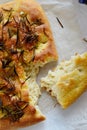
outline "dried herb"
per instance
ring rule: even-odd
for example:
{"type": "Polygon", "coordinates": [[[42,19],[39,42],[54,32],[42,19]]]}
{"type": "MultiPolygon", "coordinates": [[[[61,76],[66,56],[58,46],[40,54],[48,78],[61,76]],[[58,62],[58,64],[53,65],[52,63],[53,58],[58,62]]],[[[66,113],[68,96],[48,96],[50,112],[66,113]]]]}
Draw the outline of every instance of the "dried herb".
{"type": "Polygon", "coordinates": [[[5,86],[6,88],[6,84],[5,83],[1,83],[3,84],[0,84],[0,91],[4,89],[5,86]]]}
{"type": "Polygon", "coordinates": [[[38,40],[38,35],[36,34],[27,34],[24,39],[25,41],[25,43],[31,43],[39,41],[38,40]]]}
{"type": "Polygon", "coordinates": [[[9,38],[13,37],[12,36],[11,31],[8,27],[8,30],[9,38]]]}
{"type": "MultiPolygon", "coordinates": [[[[8,79],[11,77],[18,76],[17,72],[16,71],[15,65],[11,66],[9,67],[8,65],[7,70],[8,71],[6,71],[8,79]]],[[[11,86],[13,86],[14,88],[14,86],[11,82],[11,86]]],[[[10,83],[10,82],[9,81],[9,83],[10,83]]]]}
{"type": "Polygon", "coordinates": [[[16,102],[15,102],[14,106],[18,109],[24,110],[29,104],[28,102],[19,100],[16,102]]]}
{"type": "Polygon", "coordinates": [[[4,50],[4,44],[1,40],[0,45],[0,50],[4,50]]]}
{"type": "Polygon", "coordinates": [[[14,65],[14,71],[15,75],[19,76],[18,75],[16,71],[16,67],[14,65]]]}
{"type": "Polygon", "coordinates": [[[30,21],[28,20],[27,15],[25,17],[28,24],[30,25],[30,21]]]}
{"type": "Polygon", "coordinates": [[[17,121],[23,116],[24,112],[20,109],[20,110],[16,108],[12,107],[14,106],[6,105],[8,106],[3,106],[2,108],[2,112],[6,113],[4,114],[6,115],[2,118],[5,119],[3,118],[8,118],[11,119],[9,120],[13,122],[17,121]]]}
{"type": "Polygon", "coordinates": [[[38,26],[43,24],[44,23],[40,20],[42,19],[37,19],[30,25],[34,25],[34,24],[38,25],[38,26]]]}
{"type": "Polygon", "coordinates": [[[0,24],[2,22],[3,18],[3,14],[4,13],[0,12],[0,24]]]}
{"type": "Polygon", "coordinates": [[[8,59],[3,59],[2,62],[2,68],[5,68],[9,66],[9,65],[12,61],[10,58],[8,59]]]}
{"type": "Polygon", "coordinates": [[[8,18],[4,24],[2,25],[5,26],[9,23],[9,16],[8,18]]]}
{"type": "Polygon", "coordinates": [[[18,21],[17,18],[13,16],[13,19],[16,24],[17,27],[19,27],[20,21],[19,23],[19,19],[18,21]]]}
{"type": "Polygon", "coordinates": [[[1,41],[0,42],[3,43],[4,46],[4,41],[3,32],[3,28],[4,26],[2,24],[2,30],[1,37],[1,41]]]}
{"type": "Polygon", "coordinates": [[[3,104],[1,97],[0,100],[0,110],[2,108],[3,104]]]}
{"type": "Polygon", "coordinates": [[[13,54],[17,54],[17,52],[18,54],[17,49],[10,49],[10,53],[13,54]]]}
{"type": "Polygon", "coordinates": [[[17,34],[16,45],[19,43],[19,28],[17,28],[17,34]]]}
{"type": "Polygon", "coordinates": [[[30,23],[27,17],[27,14],[23,12],[20,12],[20,15],[23,21],[26,21],[29,25],[30,23]]]}
{"type": "Polygon", "coordinates": [[[8,29],[9,38],[13,38],[11,37],[16,34],[16,29],[14,28],[8,28],[8,29]]]}
{"type": "Polygon", "coordinates": [[[26,83],[25,82],[32,76],[29,75],[22,84],[22,85],[26,83]]]}
{"type": "Polygon", "coordinates": [[[5,78],[5,82],[7,83],[2,83],[4,84],[0,85],[0,90],[4,92],[4,94],[8,94],[12,93],[13,94],[15,90],[15,86],[14,85],[10,80],[10,78],[9,80],[6,76],[5,78]]]}
{"type": "Polygon", "coordinates": [[[11,11],[8,16],[7,20],[6,21],[3,25],[4,26],[5,26],[10,22],[10,18],[12,14],[12,11],[11,11]]]}
{"type": "Polygon", "coordinates": [[[12,95],[15,89],[15,87],[12,83],[11,85],[8,89],[7,87],[7,90],[3,93],[8,94],[12,93],[12,95]]]}
{"type": "Polygon", "coordinates": [[[11,8],[10,9],[2,8],[3,11],[10,12],[14,10],[11,8]]]}
{"type": "Polygon", "coordinates": [[[22,17],[20,21],[20,27],[22,31],[23,29],[23,32],[27,34],[27,33],[31,33],[32,31],[31,26],[30,28],[30,24],[27,18],[27,16],[23,17],[22,17]]]}
{"type": "Polygon", "coordinates": [[[9,115],[11,119],[10,119],[12,122],[19,121],[19,120],[24,114],[25,113],[21,110],[15,110],[17,111],[12,111],[9,115]]]}
{"type": "Polygon", "coordinates": [[[23,111],[29,104],[27,102],[23,101],[18,101],[13,104],[5,106],[4,107],[2,103],[1,108],[2,112],[6,113],[4,114],[6,115],[2,118],[4,119],[5,118],[9,118],[10,120],[10,121],[14,122],[19,121],[20,118],[24,115],[24,111],[23,111]]]}
{"type": "Polygon", "coordinates": [[[63,25],[57,16],[56,18],[59,24],[63,29],[64,27],[63,25]]]}

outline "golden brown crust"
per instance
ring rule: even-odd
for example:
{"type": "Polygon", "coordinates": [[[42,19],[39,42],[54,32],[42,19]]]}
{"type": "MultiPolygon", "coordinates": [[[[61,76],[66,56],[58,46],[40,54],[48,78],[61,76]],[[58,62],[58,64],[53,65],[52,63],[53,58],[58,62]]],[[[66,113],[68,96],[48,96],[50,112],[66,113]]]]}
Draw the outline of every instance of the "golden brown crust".
{"type": "MultiPolygon", "coordinates": [[[[35,64],[37,62],[45,64],[51,61],[56,61],[58,58],[58,56],[54,40],[51,30],[49,23],[46,16],[45,15],[45,14],[41,7],[38,3],[33,0],[28,0],[30,1],[26,0],[27,1],[23,0],[18,0],[20,1],[15,0],[15,1],[7,3],[8,4],[3,4],[2,3],[1,8],[3,7],[4,9],[4,7],[8,9],[9,8],[13,7],[12,5],[14,5],[14,9],[15,11],[16,9],[18,14],[18,12],[20,13],[21,11],[25,12],[29,14],[29,17],[31,21],[34,21],[38,19],[42,19],[41,20],[43,24],[37,27],[35,27],[35,29],[38,34],[43,33],[46,35],[47,39],[47,41],[43,44],[44,43],[40,43],[40,48],[39,46],[36,50],[35,48],[35,55],[34,60],[35,64]]],[[[10,47],[8,42],[7,41],[7,45],[10,47]]],[[[11,39],[11,43],[12,45],[12,41],[11,39]]],[[[15,13],[16,15],[16,12],[15,13]]]]}
{"type": "Polygon", "coordinates": [[[46,44],[46,47],[43,49],[42,47],[41,50],[39,53],[36,51],[35,59],[34,62],[38,62],[38,61],[40,62],[47,63],[51,61],[56,61],[58,58],[58,56],[54,40],[51,30],[51,28],[48,21],[46,16],[44,12],[39,4],[33,0],[29,0],[28,2],[28,0],[24,1],[25,0],[20,0],[19,11],[18,9],[19,13],[21,10],[25,12],[29,13],[31,20],[34,20],[39,18],[40,19],[43,21],[44,25],[41,25],[38,30],[39,30],[40,33],[41,30],[45,31],[46,36],[47,34],[48,40],[45,44],[46,44]]]}
{"type": "Polygon", "coordinates": [[[24,116],[18,121],[16,122],[11,122],[7,119],[0,120],[0,130],[12,130],[19,127],[24,127],[29,126],[42,121],[46,119],[45,118],[44,116],[41,116],[40,112],[36,110],[33,106],[30,106],[26,108],[24,116]]]}
{"type": "MultiPolygon", "coordinates": [[[[9,105],[12,101],[12,104],[16,102],[16,99],[17,101],[18,99],[18,97],[16,95],[16,93],[22,94],[21,95],[20,100],[26,103],[27,103],[27,105],[23,111],[22,110],[23,114],[19,119],[15,120],[14,119],[10,117],[11,115],[7,117],[8,118],[4,118],[4,117],[0,119],[0,130],[6,130],[6,129],[8,130],[20,127],[24,127],[35,124],[36,123],[40,122],[46,119],[45,118],[44,116],[37,107],[38,106],[31,105],[31,100],[29,96],[28,87],[26,83],[25,83],[21,86],[20,82],[16,76],[15,83],[16,84],[14,84],[16,88],[14,91],[16,92],[15,94],[15,95],[17,98],[17,99],[13,97],[10,98],[8,93],[8,95],[6,95],[3,93],[1,94],[0,92],[0,103],[1,103],[0,106],[1,108],[0,109],[4,109],[1,111],[5,110],[4,107],[2,107],[3,104],[5,104],[5,106],[8,106],[8,103],[9,105]],[[3,101],[3,103],[2,105],[1,101],[3,101]]],[[[11,110],[11,105],[10,108],[11,110]]],[[[21,112],[20,110],[19,112],[21,112]]],[[[15,116],[17,116],[16,114],[15,116]]],[[[6,108],[8,107],[5,107],[6,108]]]]}

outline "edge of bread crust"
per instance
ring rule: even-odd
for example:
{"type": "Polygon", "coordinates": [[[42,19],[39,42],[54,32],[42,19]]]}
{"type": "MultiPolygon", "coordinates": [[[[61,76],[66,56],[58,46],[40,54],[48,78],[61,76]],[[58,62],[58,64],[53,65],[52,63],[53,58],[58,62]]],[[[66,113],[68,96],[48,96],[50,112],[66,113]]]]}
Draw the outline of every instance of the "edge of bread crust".
{"type": "Polygon", "coordinates": [[[17,122],[13,122],[15,123],[10,122],[7,120],[6,119],[0,120],[0,129],[3,130],[15,130],[16,128],[20,128],[27,127],[31,125],[33,125],[42,121],[45,120],[45,117],[38,108],[36,105],[36,107],[30,106],[25,110],[26,114],[22,117],[24,118],[22,118],[17,122]]]}

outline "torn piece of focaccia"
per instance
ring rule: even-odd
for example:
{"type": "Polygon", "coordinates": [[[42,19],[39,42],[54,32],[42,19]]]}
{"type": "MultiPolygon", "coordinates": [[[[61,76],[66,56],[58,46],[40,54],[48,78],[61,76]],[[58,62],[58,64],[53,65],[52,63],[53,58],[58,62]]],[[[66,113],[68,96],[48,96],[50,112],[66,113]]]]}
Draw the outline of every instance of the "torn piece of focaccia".
{"type": "Polygon", "coordinates": [[[51,96],[57,97],[56,98],[58,102],[62,107],[62,108],[66,108],[72,104],[81,94],[87,90],[87,52],[81,55],[78,54],[72,57],[71,60],[67,61],[64,61],[60,63],[54,71],[49,71],[48,75],[44,78],[41,79],[41,87],[42,87],[46,88],[47,92],[48,92],[52,95],[51,96]]]}

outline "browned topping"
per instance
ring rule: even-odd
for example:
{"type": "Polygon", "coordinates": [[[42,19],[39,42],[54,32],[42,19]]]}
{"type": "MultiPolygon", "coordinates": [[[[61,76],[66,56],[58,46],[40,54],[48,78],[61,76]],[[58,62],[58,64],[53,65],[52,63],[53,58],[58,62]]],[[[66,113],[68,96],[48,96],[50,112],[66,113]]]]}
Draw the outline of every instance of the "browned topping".
{"type": "Polygon", "coordinates": [[[31,25],[35,24],[38,25],[42,25],[44,23],[40,20],[42,19],[36,19],[31,25]]]}
{"type": "MultiPolygon", "coordinates": [[[[18,62],[20,63],[21,59],[24,64],[28,64],[30,62],[34,60],[35,54],[36,45],[38,44],[39,36],[38,32],[35,29],[35,27],[39,26],[43,23],[41,19],[37,19],[34,21],[33,22],[28,19],[28,15],[24,12],[21,12],[15,16],[13,12],[14,11],[12,8],[8,9],[2,8],[2,10],[0,13],[0,25],[2,32],[0,38],[0,53],[1,51],[0,64],[1,62],[0,71],[0,112],[2,112],[2,119],[8,118],[9,120],[14,122],[17,121],[25,114],[24,111],[29,105],[29,103],[21,99],[21,94],[22,90],[18,91],[16,87],[16,83],[13,82],[16,80],[18,80],[15,82],[19,82],[19,88],[21,88],[21,86],[25,84],[25,83],[30,77],[29,75],[22,84],[20,81],[20,77],[18,75],[16,67],[15,67],[18,62]],[[4,14],[4,11],[6,13],[4,14]],[[6,14],[8,15],[5,16],[5,15],[6,14]],[[8,100],[9,98],[9,102],[8,100]]],[[[35,111],[35,109],[33,107],[29,107],[33,114],[35,111]]],[[[45,34],[45,29],[43,33],[45,34]]]]}
{"type": "Polygon", "coordinates": [[[25,35],[25,39],[24,37],[25,43],[30,43],[39,41],[38,40],[38,35],[34,34],[29,34],[25,35]]]}
{"type": "Polygon", "coordinates": [[[4,107],[3,102],[0,98],[0,109],[2,112],[3,114],[4,112],[4,117],[3,115],[2,119],[9,118],[10,120],[10,121],[14,122],[19,120],[24,114],[24,110],[29,104],[27,102],[23,101],[17,101],[11,104],[5,106],[4,107]]]}
{"type": "Polygon", "coordinates": [[[2,68],[6,68],[9,64],[11,61],[10,57],[9,59],[3,59],[2,62],[2,68]]]}
{"type": "Polygon", "coordinates": [[[0,24],[2,22],[3,18],[3,14],[4,13],[0,12],[0,24]]]}
{"type": "Polygon", "coordinates": [[[0,45],[0,50],[3,50],[4,48],[4,44],[1,40],[0,45]]]}
{"type": "Polygon", "coordinates": [[[19,94],[16,91],[15,85],[10,77],[11,74],[12,76],[14,72],[15,74],[14,73],[14,77],[17,76],[18,76],[16,71],[16,67],[15,69],[14,64],[10,67],[9,66],[10,62],[12,65],[12,61],[10,60],[3,60],[2,63],[3,68],[1,73],[0,74],[0,93],[3,93],[1,94],[0,95],[0,110],[2,113],[3,114],[2,119],[9,118],[9,120],[14,122],[19,120],[24,114],[25,107],[26,108],[29,104],[28,102],[24,101],[21,100],[20,97],[16,96],[19,94]],[[15,101],[15,96],[18,99],[16,100],[15,101]],[[3,100],[5,99],[6,101],[3,100]],[[14,97],[14,101],[13,99],[14,97]],[[9,99],[9,101],[7,100],[9,99]],[[7,98],[8,96],[8,99],[7,98]]]}
{"type": "Polygon", "coordinates": [[[3,92],[3,95],[5,98],[6,101],[8,96],[9,100],[9,102],[5,101],[5,103],[2,99],[4,98],[0,95],[0,110],[3,114],[2,120],[3,119],[8,118],[12,121],[14,122],[19,120],[24,114],[25,107],[26,108],[29,104],[29,103],[25,101],[21,101],[21,100],[17,95],[17,100],[12,100],[13,97],[16,97],[15,85],[13,84],[11,80],[7,77],[6,78],[6,74],[5,77],[2,79],[0,79],[0,92],[3,92]]]}
{"type": "Polygon", "coordinates": [[[10,21],[11,23],[10,18],[12,14],[12,12],[10,12],[7,19],[4,23],[3,26],[9,25],[8,24],[10,21]]]}
{"type": "Polygon", "coordinates": [[[10,12],[13,10],[12,8],[8,9],[4,8],[2,8],[3,11],[10,12]]]}
{"type": "MultiPolygon", "coordinates": [[[[23,53],[27,50],[35,49],[34,50],[34,54],[35,52],[35,50],[38,43],[39,37],[38,39],[39,35],[38,33],[35,29],[36,26],[39,26],[43,24],[43,23],[41,19],[37,19],[33,21],[33,22],[28,19],[28,15],[24,12],[21,11],[19,14],[15,15],[14,15],[13,11],[14,11],[12,8],[8,9],[2,8],[2,12],[0,12],[0,19],[1,23],[0,21],[2,28],[2,39],[0,41],[0,50],[4,50],[3,49],[10,55],[11,58],[14,54],[16,55],[21,59],[20,57],[23,57],[23,53]],[[6,18],[5,19],[4,12],[8,13],[7,14],[6,18]],[[19,52],[18,51],[18,50],[23,50],[19,52]]],[[[46,36],[45,31],[45,30],[43,30],[43,31],[46,36]]],[[[34,60],[33,59],[32,57],[30,61],[34,60]]],[[[24,59],[23,61],[25,61],[24,59]]]]}

